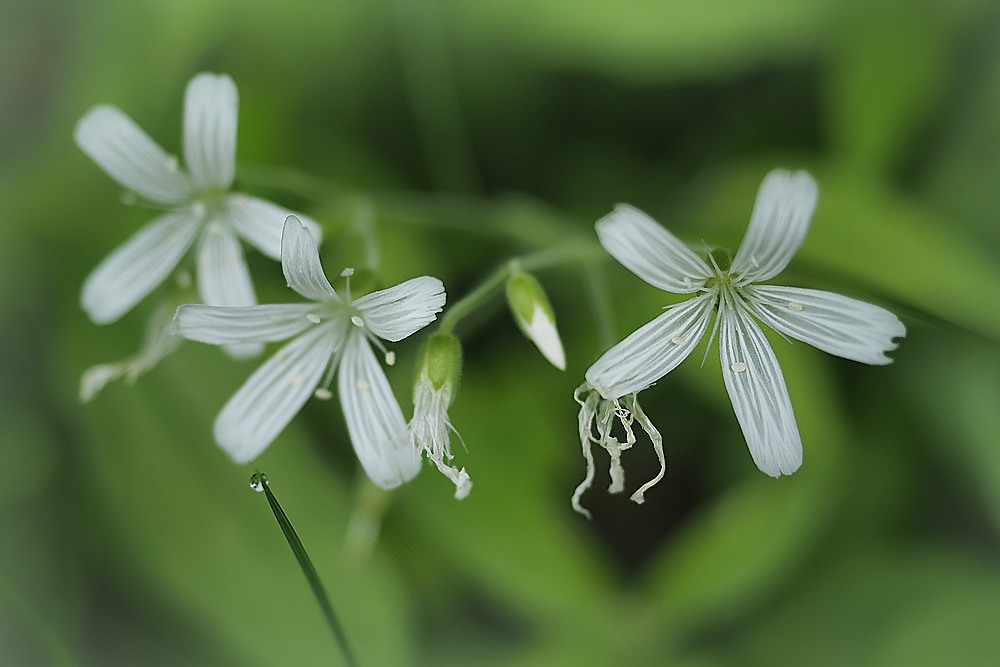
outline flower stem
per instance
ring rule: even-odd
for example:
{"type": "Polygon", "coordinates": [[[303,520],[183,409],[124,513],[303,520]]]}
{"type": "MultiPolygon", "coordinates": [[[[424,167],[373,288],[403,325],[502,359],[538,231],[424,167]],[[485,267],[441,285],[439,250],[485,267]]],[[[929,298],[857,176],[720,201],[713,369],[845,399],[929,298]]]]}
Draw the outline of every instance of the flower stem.
{"type": "Polygon", "coordinates": [[[351,649],[344,630],[336,615],[328,595],[300,539],[270,488],[267,476],[262,473],[257,473],[251,479],[251,486],[256,489],[256,485],[260,484],[275,517],[319,604],[349,667],[356,667],[358,663],[351,649]]]}
{"type": "Polygon", "coordinates": [[[497,292],[502,289],[506,281],[514,272],[522,270],[532,271],[569,263],[580,263],[587,264],[590,259],[599,255],[601,249],[595,242],[576,239],[565,243],[511,259],[498,267],[468,294],[448,308],[440,320],[438,332],[444,334],[451,334],[459,321],[485,303],[497,292]]]}

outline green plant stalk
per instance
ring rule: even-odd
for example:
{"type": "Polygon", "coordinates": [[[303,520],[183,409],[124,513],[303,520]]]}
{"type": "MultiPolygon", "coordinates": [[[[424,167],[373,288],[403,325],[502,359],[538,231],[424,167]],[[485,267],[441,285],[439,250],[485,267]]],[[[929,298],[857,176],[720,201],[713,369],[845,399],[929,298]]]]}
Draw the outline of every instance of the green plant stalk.
{"type": "Polygon", "coordinates": [[[277,521],[310,586],[343,653],[346,663],[350,667],[356,667],[358,663],[353,652],[350,647],[346,634],[334,610],[327,593],[302,543],[288,518],[270,488],[265,476],[261,474],[263,489],[268,502],[277,521]]]}
{"type": "Polygon", "coordinates": [[[499,266],[468,294],[448,308],[440,320],[438,332],[444,334],[451,334],[459,321],[489,300],[496,292],[500,291],[509,277],[516,271],[531,271],[569,263],[585,263],[592,257],[600,256],[600,247],[592,241],[574,240],[564,244],[511,259],[499,266]]]}

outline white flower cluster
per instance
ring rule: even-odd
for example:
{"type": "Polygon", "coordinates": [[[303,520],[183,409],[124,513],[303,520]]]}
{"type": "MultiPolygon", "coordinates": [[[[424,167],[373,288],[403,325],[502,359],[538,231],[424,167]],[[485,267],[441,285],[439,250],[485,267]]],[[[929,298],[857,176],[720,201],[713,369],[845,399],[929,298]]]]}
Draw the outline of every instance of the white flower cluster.
{"type": "MultiPolygon", "coordinates": [[[[398,342],[436,319],[447,298],[441,280],[425,276],[353,300],[349,291],[338,296],[321,269],[317,244],[321,237],[320,226],[309,218],[247,195],[228,192],[234,180],[238,95],[231,77],[204,73],[193,78],[186,91],[184,118],[185,170],[126,115],[113,106],[98,106],[87,113],[76,126],[76,142],[101,168],[133,194],[167,210],[101,262],[84,283],[80,304],[97,325],[117,321],[175,271],[192,245],[196,245],[197,282],[202,304],[181,305],[174,319],[151,326],[143,351],[117,364],[102,364],[86,371],[81,384],[81,398],[89,401],[108,381],[122,376],[132,381],[177,346],[175,332],[190,339],[223,345],[234,357],[258,355],[266,342],[295,338],[256,371],[218,414],[214,429],[216,441],[238,464],[254,460],[275,438],[312,395],[329,399],[333,376],[337,375],[339,397],[353,446],[368,476],[382,488],[392,488],[414,477],[420,469],[420,438],[414,447],[407,423],[371,346],[380,348],[390,366],[395,358],[379,340],[398,342]],[[240,243],[240,237],[271,258],[280,259],[289,286],[311,303],[259,306],[240,243]]],[[[463,468],[460,488],[465,495],[471,485],[463,468]]]]}
{"type": "MultiPolygon", "coordinates": [[[[236,86],[227,75],[199,74],[187,86],[184,109],[184,168],[116,107],[98,106],[87,113],[76,126],[76,142],[101,168],[136,197],[165,210],[97,266],[84,283],[80,303],[95,324],[114,323],[173,274],[186,275],[182,263],[193,246],[199,302],[180,305],[173,320],[158,308],[141,351],[121,362],[93,367],[84,375],[80,396],[89,401],[108,381],[121,377],[133,381],[176,347],[180,337],[223,346],[233,356],[259,355],[265,343],[292,339],[255,371],[222,409],[213,427],[216,441],[238,464],[255,460],[311,398],[332,399],[333,378],[352,443],[365,472],[379,486],[392,489],[416,476],[423,454],[456,485],[456,498],[466,497],[472,485],[467,471],[452,466],[448,409],[456,394],[461,366],[461,345],[444,324],[425,342],[413,397],[415,414],[407,424],[374,349],[392,366],[396,356],[382,342],[399,342],[437,319],[447,300],[443,283],[426,275],[354,299],[350,289],[351,268],[344,271],[345,289],[338,294],[324,272],[319,259],[320,226],[313,220],[257,198],[229,191],[234,183],[238,96],[236,86]],[[287,284],[306,302],[258,306],[240,240],[281,262],[287,284]]],[[[802,463],[802,444],[781,370],[759,323],[835,355],[869,364],[890,364],[887,354],[906,330],[897,317],[882,308],[825,291],[762,284],[783,270],[804,240],[819,189],[809,174],[776,170],[767,175],[760,188],[745,237],[732,261],[712,251],[701,257],[641,211],[622,204],[595,225],[603,249],[642,280],[669,293],[690,295],[609,349],[588,370],[574,396],[580,407],[578,428],[588,473],[571,498],[574,509],[587,515],[580,500],[595,478],[594,443],[610,456],[611,493],[625,490],[622,453],[636,442],[636,427],[648,435],[660,462],[660,472],[631,495],[637,503],[663,477],[666,466],[661,435],[638,403],[637,394],[668,374],[698,347],[711,326],[708,345],[718,338],[724,382],[753,460],[760,470],[773,477],[794,472],[802,463]]],[[[518,327],[553,365],[563,370],[566,361],[553,310],[539,282],[512,259],[506,274],[506,297],[518,327]]],[[[468,311],[472,294],[456,306],[460,313],[468,311]]]]}

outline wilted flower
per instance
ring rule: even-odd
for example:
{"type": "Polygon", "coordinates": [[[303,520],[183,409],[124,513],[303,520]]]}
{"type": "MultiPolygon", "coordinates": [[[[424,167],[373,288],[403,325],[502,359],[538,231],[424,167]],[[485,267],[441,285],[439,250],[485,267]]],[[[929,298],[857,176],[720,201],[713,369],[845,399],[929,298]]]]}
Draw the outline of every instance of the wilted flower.
{"type": "MultiPolygon", "coordinates": [[[[337,294],[324,274],[314,239],[298,219],[290,215],[285,223],[281,244],[282,269],[290,287],[312,302],[306,303],[236,307],[223,307],[194,304],[181,306],[176,313],[180,334],[187,338],[220,345],[270,342],[296,337],[262,365],[225,405],[215,421],[214,434],[218,443],[238,463],[256,458],[286,426],[313,393],[322,398],[332,397],[329,387],[336,373],[340,400],[353,446],[368,476],[379,486],[391,489],[412,478],[420,470],[419,454],[412,448],[405,419],[371,347],[373,343],[384,352],[380,339],[397,342],[432,322],[446,301],[442,281],[426,275],[352,300],[349,284],[343,296],[337,294]]],[[[394,355],[390,352],[384,354],[391,365],[394,355]]],[[[347,269],[342,275],[348,278],[353,271],[347,269]]]]}
{"type": "Polygon", "coordinates": [[[460,470],[448,464],[453,458],[450,446],[450,434],[454,429],[449,419],[447,410],[454,399],[461,369],[462,346],[455,337],[449,334],[435,334],[426,340],[421,351],[420,367],[413,391],[414,413],[410,425],[410,439],[415,451],[425,453],[442,474],[446,475],[456,485],[455,498],[460,499],[465,498],[471,490],[472,482],[464,467],[460,470]]]}
{"type": "Polygon", "coordinates": [[[711,253],[707,263],[654,220],[632,207],[621,205],[595,225],[601,244],[615,259],[646,282],[667,292],[696,295],[689,300],[678,303],[607,351],[586,373],[586,384],[578,388],[581,438],[588,465],[587,477],[574,493],[573,506],[584,514],[578,499],[594,478],[590,443],[598,443],[611,453],[613,473],[621,451],[635,442],[631,427],[635,419],[652,439],[661,463],[660,473],[631,497],[641,504],[644,492],[662,477],[665,464],[658,432],[642,411],[634,396],[674,369],[697,347],[715,314],[711,339],[718,333],[724,381],[753,460],[760,470],[771,476],[794,473],[802,462],[802,444],[780,367],[755,317],[782,335],[801,340],[831,354],[870,364],[892,363],[885,353],[896,348],[893,339],[905,335],[905,327],[895,315],[880,307],[825,291],[758,284],[783,271],[804,239],[818,197],[817,185],[807,173],[775,170],[766,176],[759,190],[746,234],[731,264],[711,253]],[[616,418],[627,434],[623,442],[610,433],[616,418]]]}

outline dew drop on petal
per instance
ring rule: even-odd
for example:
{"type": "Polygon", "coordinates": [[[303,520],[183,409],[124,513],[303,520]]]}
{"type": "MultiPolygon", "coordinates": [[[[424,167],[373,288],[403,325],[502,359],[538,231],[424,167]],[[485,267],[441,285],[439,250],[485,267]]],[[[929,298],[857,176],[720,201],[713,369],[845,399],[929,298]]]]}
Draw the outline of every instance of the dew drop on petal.
{"type": "Polygon", "coordinates": [[[685,343],[686,341],[687,340],[683,337],[679,336],[675,336],[670,339],[673,344],[677,345],[681,345],[685,343]]]}
{"type": "Polygon", "coordinates": [[[794,301],[789,301],[787,305],[788,309],[795,312],[801,312],[804,308],[802,304],[794,301]]]}
{"type": "Polygon", "coordinates": [[[264,491],[264,488],[269,482],[266,474],[262,473],[253,473],[250,479],[250,487],[254,492],[260,493],[264,491]]]}
{"type": "Polygon", "coordinates": [[[317,399],[322,400],[330,400],[333,395],[329,389],[320,387],[315,390],[314,395],[317,399]]]}
{"type": "Polygon", "coordinates": [[[318,324],[322,321],[318,314],[312,313],[306,315],[307,319],[314,324],[318,324]]]}
{"type": "Polygon", "coordinates": [[[747,366],[743,361],[738,361],[731,364],[731,368],[734,372],[739,373],[745,372],[747,370],[747,366]]]}

